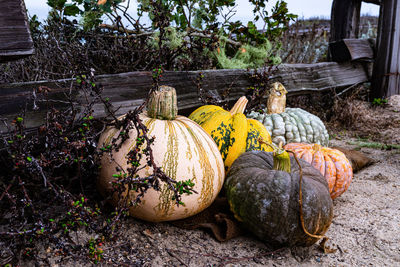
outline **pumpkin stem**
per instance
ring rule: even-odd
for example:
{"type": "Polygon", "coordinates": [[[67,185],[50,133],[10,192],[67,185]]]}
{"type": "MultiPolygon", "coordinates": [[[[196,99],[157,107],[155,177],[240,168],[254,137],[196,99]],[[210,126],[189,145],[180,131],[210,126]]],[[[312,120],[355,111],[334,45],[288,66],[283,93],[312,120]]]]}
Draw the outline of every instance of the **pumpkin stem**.
{"type": "Polygon", "coordinates": [[[280,142],[278,149],[274,149],[273,154],[273,158],[274,164],[273,169],[276,170],[284,171],[290,173],[291,173],[291,168],[290,157],[287,151],[285,151],[282,147],[282,142],[280,142]]]}
{"type": "Polygon", "coordinates": [[[267,114],[272,114],[276,113],[279,114],[285,112],[286,104],[286,97],[287,91],[284,86],[280,83],[276,82],[272,84],[272,85],[269,96],[267,100],[267,114]]]}
{"type": "Polygon", "coordinates": [[[167,120],[173,120],[176,118],[178,110],[177,104],[177,100],[176,91],[173,87],[167,86],[160,86],[157,90],[152,93],[149,99],[147,106],[147,115],[152,118],[156,119],[167,120]]]}
{"type": "Polygon", "coordinates": [[[248,102],[247,98],[245,96],[241,96],[243,97],[240,97],[230,111],[231,114],[233,115],[239,113],[244,113],[246,106],[248,102]]]}
{"type": "Polygon", "coordinates": [[[258,140],[260,143],[265,144],[269,146],[273,149],[273,161],[274,163],[273,170],[277,170],[284,171],[290,173],[291,173],[291,165],[289,153],[282,148],[283,144],[282,142],[279,143],[279,147],[272,143],[271,144],[267,143],[260,137],[258,140]]]}

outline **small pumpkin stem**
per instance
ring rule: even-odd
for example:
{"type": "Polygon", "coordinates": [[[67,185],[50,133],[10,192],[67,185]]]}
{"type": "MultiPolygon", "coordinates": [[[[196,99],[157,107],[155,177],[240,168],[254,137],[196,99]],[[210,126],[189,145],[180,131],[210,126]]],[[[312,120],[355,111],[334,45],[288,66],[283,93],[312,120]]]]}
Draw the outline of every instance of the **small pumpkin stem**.
{"type": "Polygon", "coordinates": [[[284,86],[280,83],[276,82],[272,84],[272,85],[269,96],[267,100],[267,114],[272,114],[276,113],[279,114],[285,112],[286,104],[286,97],[287,91],[284,86]]]}
{"type": "Polygon", "coordinates": [[[152,93],[149,99],[147,106],[147,112],[148,116],[155,119],[168,120],[174,120],[176,117],[178,112],[177,101],[176,91],[173,87],[167,86],[160,86],[157,90],[152,93]]]}
{"type": "Polygon", "coordinates": [[[278,149],[274,149],[273,154],[273,158],[274,164],[273,169],[276,170],[284,171],[288,173],[291,173],[291,166],[290,157],[287,151],[285,151],[282,147],[282,142],[280,142],[279,145],[278,149]]]}
{"type": "Polygon", "coordinates": [[[246,107],[248,102],[247,98],[245,96],[241,96],[243,97],[240,97],[230,111],[231,114],[233,115],[239,113],[244,113],[246,107]]]}
{"type": "Polygon", "coordinates": [[[265,144],[269,146],[273,149],[273,160],[274,164],[273,169],[276,170],[284,171],[290,173],[291,173],[291,166],[290,157],[287,151],[286,151],[281,147],[283,146],[282,142],[279,143],[279,147],[275,145],[272,142],[271,144],[267,143],[260,137],[258,140],[261,144],[265,144]]]}
{"type": "Polygon", "coordinates": [[[291,166],[289,154],[284,150],[275,152],[273,152],[273,156],[274,164],[273,169],[275,170],[279,170],[284,171],[290,173],[291,171],[291,166]]]}

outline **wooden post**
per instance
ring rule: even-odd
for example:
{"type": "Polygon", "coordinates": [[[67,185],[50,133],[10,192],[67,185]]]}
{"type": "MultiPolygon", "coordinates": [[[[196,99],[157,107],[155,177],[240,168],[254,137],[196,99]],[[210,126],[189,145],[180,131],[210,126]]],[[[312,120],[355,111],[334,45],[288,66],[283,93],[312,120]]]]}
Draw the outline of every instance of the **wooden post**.
{"type": "Polygon", "coordinates": [[[400,93],[400,0],[382,0],[380,11],[379,19],[377,43],[377,55],[375,61],[372,78],[371,91],[370,95],[371,99],[376,98],[386,98],[400,93]]]}
{"type": "Polygon", "coordinates": [[[0,0],[0,63],[25,57],[34,54],[34,45],[30,34],[29,25],[25,5],[23,0],[0,0]]]}
{"type": "Polygon", "coordinates": [[[361,0],[333,0],[331,12],[331,17],[330,42],[339,41],[343,39],[356,38],[358,37],[361,5],[361,0]]]}
{"type": "Polygon", "coordinates": [[[380,5],[383,0],[362,0],[362,2],[370,3],[378,5],[380,5]]]}

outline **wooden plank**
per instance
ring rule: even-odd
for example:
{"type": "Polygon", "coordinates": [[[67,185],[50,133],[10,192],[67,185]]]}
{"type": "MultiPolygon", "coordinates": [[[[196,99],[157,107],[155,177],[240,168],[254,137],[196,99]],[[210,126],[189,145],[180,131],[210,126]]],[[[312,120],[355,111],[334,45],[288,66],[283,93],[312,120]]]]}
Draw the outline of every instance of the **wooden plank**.
{"type": "Polygon", "coordinates": [[[362,0],[362,2],[370,3],[374,4],[379,5],[382,3],[382,0],[362,0]]]}
{"type": "Polygon", "coordinates": [[[357,60],[372,61],[374,58],[374,52],[373,48],[369,39],[344,39],[339,41],[329,43],[329,48],[331,55],[331,60],[337,62],[353,61],[357,60]]]}
{"type": "Polygon", "coordinates": [[[371,87],[371,99],[376,98],[386,98],[395,95],[400,94],[400,0],[384,0],[381,5],[378,29],[377,48],[377,56],[373,71],[371,87]]]}
{"type": "Polygon", "coordinates": [[[23,0],[0,0],[0,63],[21,58],[30,55],[34,53],[34,45],[31,37],[27,18],[25,5],[23,0]]]}
{"type": "MultiPolygon", "coordinates": [[[[272,81],[280,81],[285,85],[290,95],[304,94],[323,91],[333,88],[341,88],[364,82],[368,80],[367,76],[361,64],[340,64],[333,62],[326,62],[314,64],[283,64],[279,66],[271,77],[272,81]]],[[[218,96],[227,89],[231,87],[228,101],[232,101],[247,93],[248,89],[252,84],[249,78],[251,73],[246,70],[239,69],[235,70],[216,70],[165,72],[160,83],[175,87],[178,94],[178,104],[181,114],[188,114],[202,104],[199,98],[195,81],[200,74],[204,75],[203,81],[203,88],[209,90],[218,96]]],[[[42,103],[37,103],[40,110],[33,110],[32,92],[42,86],[53,88],[48,95],[55,107],[61,108],[66,105],[64,93],[69,90],[72,79],[66,79],[53,82],[49,81],[9,84],[0,84],[0,116],[7,119],[13,119],[23,107],[27,106],[27,127],[35,127],[41,124],[45,108],[42,103]]],[[[103,97],[108,97],[115,108],[119,108],[117,114],[123,114],[141,104],[146,97],[152,82],[152,72],[134,72],[111,75],[97,75],[97,84],[104,87],[103,97]]],[[[95,116],[100,117],[105,116],[103,105],[98,104],[93,107],[95,116]]],[[[82,104],[85,98],[81,91],[75,91],[74,96],[74,102],[82,104]]],[[[1,124],[0,130],[5,130],[1,124]]]]}
{"type": "Polygon", "coordinates": [[[343,39],[354,38],[358,38],[361,4],[361,0],[333,0],[331,12],[331,21],[330,42],[339,41],[343,39]]]}

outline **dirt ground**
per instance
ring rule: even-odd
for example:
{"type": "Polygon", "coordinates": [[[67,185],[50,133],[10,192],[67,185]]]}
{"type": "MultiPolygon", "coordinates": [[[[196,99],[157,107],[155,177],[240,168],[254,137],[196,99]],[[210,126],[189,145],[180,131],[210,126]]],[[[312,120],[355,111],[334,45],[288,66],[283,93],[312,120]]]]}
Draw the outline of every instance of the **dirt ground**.
{"type": "MultiPolygon", "coordinates": [[[[359,150],[376,162],[355,174],[348,191],[334,201],[334,219],[326,236],[329,237],[328,245],[336,251],[332,253],[324,253],[317,244],[307,248],[284,248],[275,250],[248,234],[223,243],[216,241],[209,233],[202,230],[182,230],[168,223],[153,224],[131,219],[124,225],[125,235],[113,244],[107,243],[104,247],[104,257],[98,266],[400,266],[400,149],[392,146],[381,149],[375,145],[369,148],[364,146],[367,137],[369,144],[373,141],[388,144],[400,145],[400,100],[398,106],[394,104],[371,109],[361,118],[357,130],[331,129],[331,145],[359,150]]],[[[57,256],[57,248],[42,246],[39,256],[44,260],[40,262],[26,262],[21,266],[27,266],[37,264],[41,266],[89,266],[88,259],[57,256]]],[[[72,241],[76,244],[85,245],[93,235],[83,232],[78,232],[71,235],[72,241]]]]}

